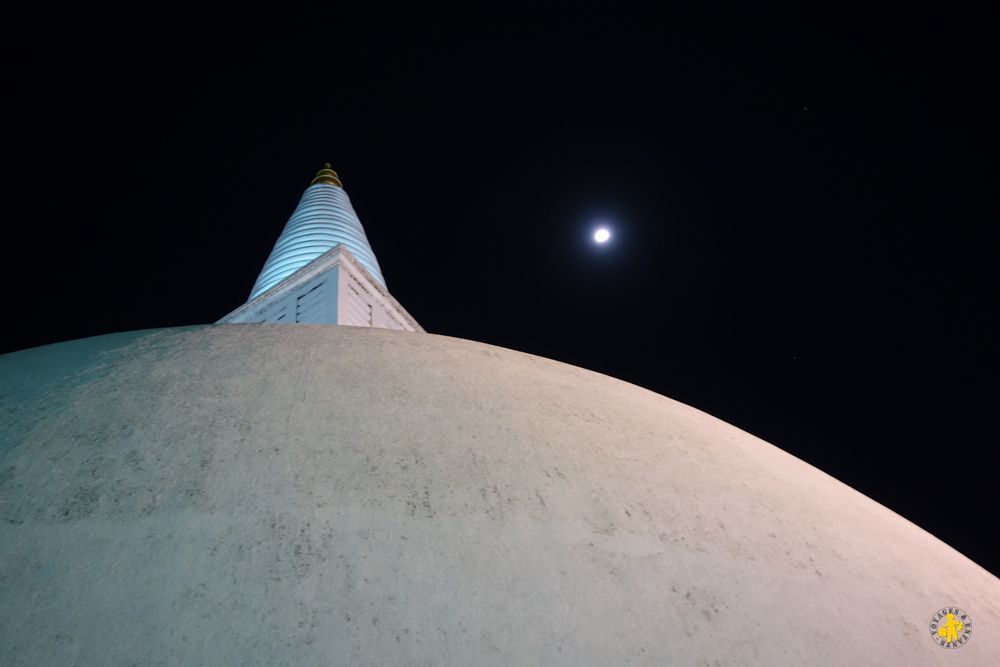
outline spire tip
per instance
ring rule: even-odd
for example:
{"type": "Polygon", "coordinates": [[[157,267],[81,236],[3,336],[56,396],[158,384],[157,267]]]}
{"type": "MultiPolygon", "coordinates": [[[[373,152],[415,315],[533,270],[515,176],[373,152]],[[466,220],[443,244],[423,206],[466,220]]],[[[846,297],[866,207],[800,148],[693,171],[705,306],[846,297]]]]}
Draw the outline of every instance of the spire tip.
{"type": "Polygon", "coordinates": [[[331,168],[331,164],[327,162],[321,170],[319,170],[310,185],[323,184],[331,184],[343,188],[342,184],[336,172],[331,168]]]}

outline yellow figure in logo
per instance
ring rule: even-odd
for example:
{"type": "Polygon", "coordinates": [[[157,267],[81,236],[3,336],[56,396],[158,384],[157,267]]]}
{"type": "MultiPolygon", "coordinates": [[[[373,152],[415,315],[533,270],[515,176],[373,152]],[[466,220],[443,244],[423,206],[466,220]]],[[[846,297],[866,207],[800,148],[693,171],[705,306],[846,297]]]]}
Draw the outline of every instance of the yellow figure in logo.
{"type": "Polygon", "coordinates": [[[944,621],[938,631],[938,635],[944,638],[946,642],[950,643],[958,640],[959,633],[963,630],[964,624],[960,621],[955,620],[955,615],[951,613],[947,613],[944,621]]]}

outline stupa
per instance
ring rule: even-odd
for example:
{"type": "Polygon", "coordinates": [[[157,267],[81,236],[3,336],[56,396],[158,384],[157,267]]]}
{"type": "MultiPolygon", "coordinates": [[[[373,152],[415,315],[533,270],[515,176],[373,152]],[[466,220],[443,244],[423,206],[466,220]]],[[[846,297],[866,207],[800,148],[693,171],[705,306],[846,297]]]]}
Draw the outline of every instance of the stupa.
{"type": "MultiPolygon", "coordinates": [[[[112,334],[0,355],[0,665],[773,665],[990,665],[1000,653],[1000,580],[917,526],[806,463],[710,415],[614,378],[516,351],[401,327],[288,324],[288,320],[207,325],[112,334]],[[940,611],[961,610],[955,648],[942,647],[940,611]]],[[[293,304],[310,279],[356,274],[385,288],[377,264],[356,236],[331,244],[301,266],[284,263],[280,241],[250,296],[293,304]]]]}

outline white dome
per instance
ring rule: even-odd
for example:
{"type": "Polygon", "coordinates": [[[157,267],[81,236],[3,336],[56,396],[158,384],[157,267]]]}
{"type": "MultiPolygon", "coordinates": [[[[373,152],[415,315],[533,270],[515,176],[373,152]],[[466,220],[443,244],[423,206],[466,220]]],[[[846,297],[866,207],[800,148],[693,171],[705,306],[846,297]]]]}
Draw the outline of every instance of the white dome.
{"type": "Polygon", "coordinates": [[[441,336],[338,326],[224,325],[113,334],[0,356],[0,663],[22,665],[168,664],[173,665],[852,665],[987,665],[1000,655],[1000,580],[911,523],[794,457],[709,415],[621,381],[531,355],[441,336]],[[975,623],[970,642],[956,651],[937,647],[927,630],[933,613],[944,606],[962,607],[975,623]]]}

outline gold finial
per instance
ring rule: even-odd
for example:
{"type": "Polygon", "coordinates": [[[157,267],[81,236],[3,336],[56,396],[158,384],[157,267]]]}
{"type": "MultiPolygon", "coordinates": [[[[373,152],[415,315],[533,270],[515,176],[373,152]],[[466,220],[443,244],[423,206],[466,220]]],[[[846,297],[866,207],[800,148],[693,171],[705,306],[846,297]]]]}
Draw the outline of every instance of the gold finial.
{"type": "Polygon", "coordinates": [[[310,185],[321,184],[331,184],[343,188],[342,184],[336,172],[332,170],[330,163],[325,163],[324,168],[320,170],[312,181],[310,185]]]}

